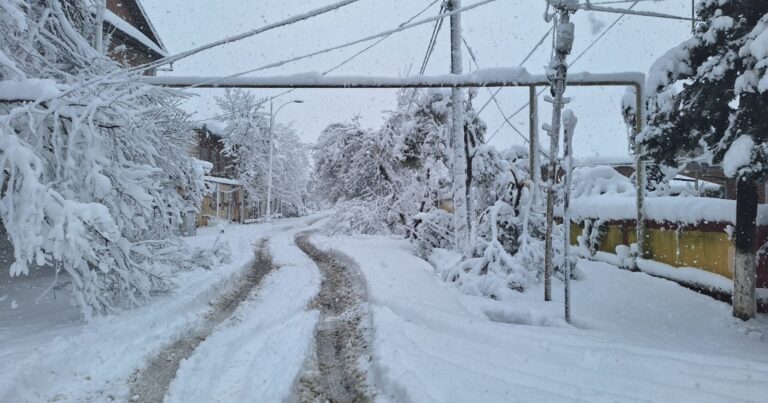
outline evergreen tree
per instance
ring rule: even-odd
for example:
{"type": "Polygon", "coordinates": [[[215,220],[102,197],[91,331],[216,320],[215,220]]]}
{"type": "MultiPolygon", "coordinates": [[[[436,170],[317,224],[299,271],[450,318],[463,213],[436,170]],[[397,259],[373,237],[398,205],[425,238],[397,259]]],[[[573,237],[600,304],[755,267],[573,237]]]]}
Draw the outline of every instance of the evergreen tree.
{"type": "Polygon", "coordinates": [[[768,18],[768,2],[748,0],[703,0],[698,2],[697,13],[700,20],[693,37],[672,49],[655,63],[649,75],[646,89],[652,93],[647,103],[649,124],[638,139],[646,146],[647,157],[666,166],[674,167],[691,160],[721,165],[728,176],[737,179],[737,215],[734,241],[736,250],[733,307],[735,316],[745,319],[755,316],[755,279],[756,275],[755,228],[757,205],[757,183],[765,181],[768,176],[768,115],[768,78],[766,72],[768,49],[768,34],[765,29],[768,18]]]}

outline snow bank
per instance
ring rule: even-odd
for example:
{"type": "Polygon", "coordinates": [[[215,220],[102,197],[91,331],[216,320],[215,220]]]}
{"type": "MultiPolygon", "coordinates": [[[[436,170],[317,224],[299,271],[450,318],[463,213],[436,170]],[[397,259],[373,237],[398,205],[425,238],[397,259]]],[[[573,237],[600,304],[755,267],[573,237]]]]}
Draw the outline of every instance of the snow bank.
{"type": "MultiPolygon", "coordinates": [[[[745,326],[731,316],[728,306],[663,280],[612,268],[593,262],[579,262],[587,271],[587,280],[573,283],[574,318],[595,330],[559,327],[551,312],[561,313],[561,302],[543,303],[538,289],[535,295],[523,293],[518,301],[502,302],[462,295],[437,279],[431,266],[413,255],[407,242],[383,237],[312,237],[313,242],[326,249],[336,249],[352,258],[359,266],[366,279],[374,326],[373,365],[382,400],[424,402],[575,401],[710,401],[761,400],[768,391],[768,385],[762,381],[768,374],[768,354],[763,343],[742,333],[745,326]],[[547,328],[498,322],[521,319],[547,328]],[[648,289],[653,289],[654,300],[648,301],[648,289]],[[540,312],[550,312],[548,321],[540,312]]],[[[554,292],[557,299],[562,291],[556,281],[554,292]]]]}
{"type": "Polygon", "coordinates": [[[676,267],[652,260],[642,259],[637,259],[637,268],[645,273],[679,282],[688,285],[701,287],[730,294],[733,292],[733,281],[720,275],[696,268],[686,267],[676,267]]]}
{"type": "MultiPolygon", "coordinates": [[[[700,197],[668,197],[654,197],[645,199],[645,207],[646,219],[658,222],[671,222],[692,225],[709,222],[715,222],[735,224],[736,206],[735,200],[700,197]]],[[[588,219],[600,218],[604,220],[635,220],[637,215],[636,210],[636,203],[635,198],[610,196],[587,196],[572,200],[570,205],[572,220],[578,222],[588,219]]],[[[760,205],[758,209],[757,225],[768,225],[768,205],[760,205]]],[[[562,207],[558,207],[556,214],[562,215],[562,207]]]]}

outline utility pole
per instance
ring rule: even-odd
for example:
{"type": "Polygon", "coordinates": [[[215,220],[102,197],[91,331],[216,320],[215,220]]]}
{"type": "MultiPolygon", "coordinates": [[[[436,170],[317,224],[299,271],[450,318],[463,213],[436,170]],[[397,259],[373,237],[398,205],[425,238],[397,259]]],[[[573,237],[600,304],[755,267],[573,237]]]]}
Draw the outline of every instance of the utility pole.
{"type": "Polygon", "coordinates": [[[567,69],[566,58],[571,52],[574,36],[574,25],[569,21],[570,15],[578,4],[578,0],[548,0],[555,6],[556,14],[555,18],[559,18],[556,27],[555,56],[550,63],[548,73],[551,83],[551,92],[554,98],[545,97],[545,101],[553,103],[552,124],[544,126],[544,130],[549,133],[550,141],[546,213],[547,221],[545,236],[545,270],[544,274],[545,294],[545,301],[551,301],[551,279],[553,272],[553,244],[552,240],[554,221],[554,209],[556,185],[558,172],[557,158],[562,109],[567,100],[563,96],[566,86],[567,69]]]}
{"type": "Polygon", "coordinates": [[[273,176],[273,165],[274,143],[274,132],[273,128],[274,124],[273,99],[270,99],[270,109],[269,132],[269,142],[268,165],[268,180],[267,191],[266,210],[266,214],[265,221],[268,222],[271,220],[271,200],[273,176]]]}
{"type": "MultiPolygon", "coordinates": [[[[466,185],[467,167],[464,133],[463,89],[457,87],[452,87],[452,129],[453,151],[453,184],[452,188],[454,208],[454,227],[456,247],[467,257],[470,253],[470,242],[469,201],[466,185]]],[[[450,16],[451,34],[451,74],[462,74],[461,40],[461,14],[457,13],[450,16]]],[[[448,12],[461,8],[461,0],[448,0],[448,12]]]]}
{"type": "Polygon", "coordinates": [[[94,43],[94,47],[97,52],[102,55],[105,53],[103,47],[104,43],[103,38],[103,28],[104,16],[106,9],[106,0],[100,0],[97,5],[94,33],[95,34],[94,43]]]}
{"type": "Polygon", "coordinates": [[[529,168],[530,172],[529,175],[531,183],[531,193],[533,202],[537,201],[539,197],[538,192],[538,187],[541,177],[541,173],[539,160],[538,117],[538,96],[536,86],[529,86],[529,168]]]}
{"type": "Polygon", "coordinates": [[[564,148],[564,186],[563,209],[563,223],[564,243],[563,247],[564,267],[563,277],[564,279],[564,315],[567,323],[571,323],[571,297],[570,281],[572,265],[572,261],[570,258],[569,249],[571,240],[570,233],[571,223],[570,202],[573,167],[573,151],[572,142],[576,124],[578,120],[572,110],[568,109],[563,112],[562,118],[564,129],[564,136],[563,140],[564,148]]]}

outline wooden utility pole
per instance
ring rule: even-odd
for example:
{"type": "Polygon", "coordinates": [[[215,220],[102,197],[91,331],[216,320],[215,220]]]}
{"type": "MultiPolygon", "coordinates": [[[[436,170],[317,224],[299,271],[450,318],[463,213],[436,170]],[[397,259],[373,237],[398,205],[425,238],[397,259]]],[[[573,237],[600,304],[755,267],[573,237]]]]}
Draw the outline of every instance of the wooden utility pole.
{"type": "MultiPolygon", "coordinates": [[[[459,87],[452,87],[452,127],[453,161],[453,184],[452,188],[454,208],[454,228],[456,247],[467,257],[470,253],[470,232],[468,194],[466,186],[467,168],[467,163],[465,147],[464,130],[463,90],[459,87]]],[[[461,14],[457,13],[450,16],[451,58],[451,74],[457,75],[462,74],[461,39],[461,14]]],[[[461,8],[461,0],[448,0],[448,10],[452,11],[461,8]]]]}
{"type": "Polygon", "coordinates": [[[557,160],[562,108],[567,101],[563,96],[566,87],[567,69],[566,58],[571,52],[574,36],[574,25],[569,21],[570,15],[573,11],[561,4],[556,9],[559,20],[556,27],[555,56],[549,65],[549,73],[551,77],[551,92],[554,98],[544,98],[553,104],[552,123],[543,128],[549,133],[550,141],[546,211],[547,221],[545,236],[545,269],[544,273],[545,295],[545,301],[551,301],[551,279],[553,272],[553,244],[552,239],[554,223],[554,208],[558,167],[557,160]]]}

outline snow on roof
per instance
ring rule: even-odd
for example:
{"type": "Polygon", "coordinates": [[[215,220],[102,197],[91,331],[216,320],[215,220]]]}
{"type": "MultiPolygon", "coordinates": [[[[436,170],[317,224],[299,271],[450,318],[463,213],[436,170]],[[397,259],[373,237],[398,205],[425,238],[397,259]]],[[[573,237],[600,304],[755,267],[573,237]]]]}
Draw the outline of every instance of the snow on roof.
{"type": "Polygon", "coordinates": [[[0,80],[0,100],[9,101],[15,101],[26,100],[33,101],[42,98],[50,98],[59,95],[62,91],[53,79],[25,79],[23,80],[0,80]]]}
{"type": "Polygon", "coordinates": [[[210,176],[204,176],[204,180],[207,182],[211,182],[215,183],[231,185],[236,185],[238,186],[242,184],[239,180],[210,176]]]}
{"type": "MultiPolygon", "coordinates": [[[[111,11],[109,10],[105,10],[104,19],[117,29],[136,40],[140,43],[162,56],[168,56],[168,52],[160,45],[149,38],[138,29],[111,11]]],[[[145,14],[145,19],[149,22],[145,14]]],[[[157,35],[154,36],[158,39],[157,35]]]]}
{"type": "Polygon", "coordinates": [[[159,45],[161,49],[165,50],[167,53],[167,50],[165,46],[150,19],[144,8],[139,0],[134,0],[135,3],[147,24],[147,26],[150,31],[155,39],[155,42],[159,45]]]}
{"type": "Polygon", "coordinates": [[[583,166],[593,166],[598,165],[619,166],[630,165],[634,166],[635,162],[632,156],[599,156],[583,158],[576,158],[574,162],[574,166],[578,167],[583,166]]]}
{"type": "Polygon", "coordinates": [[[622,175],[610,166],[603,165],[599,166],[594,166],[578,167],[573,170],[573,189],[572,194],[573,198],[604,195],[613,195],[632,196],[636,194],[634,184],[626,177],[622,175]]]}
{"type": "Polygon", "coordinates": [[[699,191],[720,191],[721,185],[711,182],[694,178],[687,176],[678,174],[675,178],[669,182],[671,189],[674,193],[681,193],[684,191],[695,191],[697,183],[698,181],[698,187],[699,191]]]}
{"type": "Polygon", "coordinates": [[[208,173],[213,169],[213,165],[211,162],[194,158],[192,158],[193,162],[199,166],[203,171],[203,172],[207,174],[208,173]]]}

